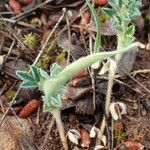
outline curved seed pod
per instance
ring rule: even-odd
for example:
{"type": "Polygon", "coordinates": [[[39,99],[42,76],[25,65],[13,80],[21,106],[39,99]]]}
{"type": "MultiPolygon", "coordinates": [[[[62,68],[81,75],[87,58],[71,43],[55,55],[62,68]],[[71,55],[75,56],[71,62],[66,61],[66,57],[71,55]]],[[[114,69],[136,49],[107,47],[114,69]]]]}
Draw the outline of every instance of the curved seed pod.
{"type": "Polygon", "coordinates": [[[35,110],[38,110],[36,109],[40,106],[41,102],[40,100],[32,99],[31,101],[27,103],[27,104],[21,111],[18,116],[21,118],[23,118],[27,117],[32,114],[35,110]]]}
{"type": "Polygon", "coordinates": [[[94,0],[95,5],[102,6],[106,4],[107,2],[107,0],[94,0]]]}
{"type": "Polygon", "coordinates": [[[83,14],[83,19],[82,17],[79,24],[81,25],[85,25],[89,23],[91,18],[91,14],[90,11],[86,10],[83,14]]]}
{"type": "Polygon", "coordinates": [[[19,14],[21,11],[21,6],[19,2],[15,0],[9,0],[9,5],[13,11],[15,15],[16,14],[19,14]]]}

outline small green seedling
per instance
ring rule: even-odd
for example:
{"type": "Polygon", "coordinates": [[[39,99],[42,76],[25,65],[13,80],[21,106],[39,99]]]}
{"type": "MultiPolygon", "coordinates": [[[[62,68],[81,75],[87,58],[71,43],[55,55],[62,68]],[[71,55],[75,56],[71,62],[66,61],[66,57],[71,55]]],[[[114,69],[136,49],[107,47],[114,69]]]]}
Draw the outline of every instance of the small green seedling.
{"type": "Polygon", "coordinates": [[[135,38],[134,37],[135,30],[135,26],[130,24],[132,20],[137,19],[135,18],[141,15],[139,9],[141,6],[141,1],[139,0],[109,0],[109,4],[113,7],[111,8],[103,8],[102,11],[104,11],[109,17],[113,18],[113,25],[116,30],[117,34],[117,41],[118,39],[117,45],[117,49],[123,48],[134,42],[135,38]]]}
{"type": "Polygon", "coordinates": [[[37,36],[31,32],[32,33],[29,33],[23,36],[23,43],[31,49],[35,48],[36,44],[37,46],[38,39],[37,41],[37,36]]]}
{"type": "Polygon", "coordinates": [[[114,138],[117,142],[122,142],[120,141],[124,140],[125,136],[126,138],[126,133],[124,132],[119,132],[118,134],[117,132],[117,136],[116,134],[114,138]]]}

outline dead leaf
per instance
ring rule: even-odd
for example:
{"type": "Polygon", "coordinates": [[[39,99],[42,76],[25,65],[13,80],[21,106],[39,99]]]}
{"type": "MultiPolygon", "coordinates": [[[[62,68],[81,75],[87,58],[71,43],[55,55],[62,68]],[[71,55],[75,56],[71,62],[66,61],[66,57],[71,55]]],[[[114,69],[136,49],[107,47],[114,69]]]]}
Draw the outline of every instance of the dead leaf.
{"type": "MultiPolygon", "coordinates": [[[[110,20],[106,20],[103,24],[102,22],[100,29],[101,27],[101,34],[104,35],[108,36],[112,36],[116,34],[116,32],[112,24],[112,19],[110,20]]],[[[95,31],[96,33],[96,26],[92,23],[91,23],[88,28],[90,31],[95,31]]]]}
{"type": "Polygon", "coordinates": [[[81,137],[80,133],[76,130],[75,129],[71,129],[67,132],[67,136],[69,140],[73,143],[78,145],[78,141],[81,137]]]}
{"type": "Polygon", "coordinates": [[[68,46],[70,43],[70,52],[71,56],[75,59],[77,59],[81,57],[86,56],[86,54],[85,50],[81,44],[81,43],[76,37],[72,36],[71,37],[71,44],[69,41],[67,36],[67,32],[65,31],[61,33],[60,34],[58,40],[58,46],[67,51],[68,53],[69,51],[69,46],[68,46]]]}
{"type": "Polygon", "coordinates": [[[69,86],[74,87],[86,87],[91,85],[92,83],[91,82],[91,78],[85,77],[80,78],[74,79],[69,82],[69,86]]]}
{"type": "Polygon", "coordinates": [[[116,120],[121,119],[121,115],[124,114],[126,114],[126,105],[124,103],[120,102],[115,102],[117,103],[113,102],[112,102],[109,107],[110,112],[114,120],[116,120]]]}
{"type": "Polygon", "coordinates": [[[67,92],[62,95],[62,99],[64,99],[68,100],[69,99],[76,100],[83,96],[92,91],[92,86],[87,86],[89,87],[80,88],[68,87],[67,92]]]}

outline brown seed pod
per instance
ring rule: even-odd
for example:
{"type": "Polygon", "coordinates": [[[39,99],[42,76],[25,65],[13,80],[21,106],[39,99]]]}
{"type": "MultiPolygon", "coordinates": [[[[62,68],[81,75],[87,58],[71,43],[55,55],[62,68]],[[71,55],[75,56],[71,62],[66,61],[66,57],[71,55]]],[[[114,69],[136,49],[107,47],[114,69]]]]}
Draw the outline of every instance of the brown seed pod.
{"type": "Polygon", "coordinates": [[[21,6],[19,2],[15,0],[9,0],[9,5],[13,11],[15,15],[16,14],[19,14],[21,11],[21,6]]]}
{"type": "Polygon", "coordinates": [[[21,4],[26,5],[30,4],[32,1],[33,0],[18,0],[21,4]]]}
{"type": "Polygon", "coordinates": [[[40,106],[41,102],[40,100],[33,99],[29,101],[26,105],[21,111],[18,116],[21,118],[25,118],[32,114],[36,109],[40,106]]]}
{"type": "Polygon", "coordinates": [[[94,0],[95,5],[103,6],[104,5],[107,3],[107,0],[94,0]]]}
{"type": "Polygon", "coordinates": [[[85,77],[88,75],[88,71],[85,69],[83,69],[79,71],[73,75],[72,79],[80,78],[85,77]]]}
{"type": "MultiPolygon", "coordinates": [[[[16,106],[18,107],[14,107],[13,106],[13,110],[12,109],[9,109],[8,113],[6,114],[9,115],[14,115],[13,111],[14,110],[14,112],[17,114],[21,111],[23,107],[21,106],[16,106]]],[[[4,109],[0,108],[0,112],[3,112],[1,113],[5,112],[7,112],[5,111],[9,108],[8,107],[4,107],[2,108],[4,109]]]]}
{"type": "Polygon", "coordinates": [[[144,149],[144,145],[143,145],[139,142],[131,141],[127,141],[123,143],[116,147],[115,150],[121,150],[126,148],[128,150],[143,150],[144,149]]]}
{"type": "Polygon", "coordinates": [[[83,26],[84,25],[88,24],[89,23],[91,18],[91,14],[90,11],[86,10],[83,14],[83,17],[81,19],[79,24],[83,26]]]}
{"type": "Polygon", "coordinates": [[[81,146],[84,148],[89,148],[91,143],[91,139],[87,130],[83,128],[82,128],[80,132],[81,136],[81,146]]]}

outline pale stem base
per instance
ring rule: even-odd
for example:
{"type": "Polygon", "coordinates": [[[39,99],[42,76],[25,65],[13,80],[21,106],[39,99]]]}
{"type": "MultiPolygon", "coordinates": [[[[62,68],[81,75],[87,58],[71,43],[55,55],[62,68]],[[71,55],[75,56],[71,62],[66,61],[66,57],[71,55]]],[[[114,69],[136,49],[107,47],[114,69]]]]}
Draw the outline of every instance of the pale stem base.
{"type": "Polygon", "coordinates": [[[52,112],[57,124],[57,127],[59,132],[63,147],[64,147],[64,150],[68,150],[68,145],[67,140],[65,134],[64,128],[62,123],[60,113],[60,109],[54,109],[56,110],[52,110],[54,111],[52,112]]]}

